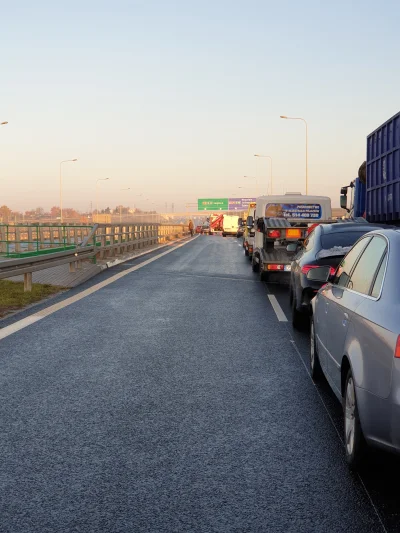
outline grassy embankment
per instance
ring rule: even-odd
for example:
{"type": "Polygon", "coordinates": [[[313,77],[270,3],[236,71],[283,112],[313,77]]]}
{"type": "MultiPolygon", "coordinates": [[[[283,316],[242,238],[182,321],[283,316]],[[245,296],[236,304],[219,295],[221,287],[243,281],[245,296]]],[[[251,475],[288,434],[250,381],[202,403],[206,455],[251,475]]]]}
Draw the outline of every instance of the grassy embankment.
{"type": "Polygon", "coordinates": [[[60,292],[63,288],[50,285],[33,284],[32,292],[24,292],[24,287],[23,282],[15,282],[7,280],[0,280],[0,319],[10,313],[23,308],[31,304],[39,301],[49,296],[60,292]]]}

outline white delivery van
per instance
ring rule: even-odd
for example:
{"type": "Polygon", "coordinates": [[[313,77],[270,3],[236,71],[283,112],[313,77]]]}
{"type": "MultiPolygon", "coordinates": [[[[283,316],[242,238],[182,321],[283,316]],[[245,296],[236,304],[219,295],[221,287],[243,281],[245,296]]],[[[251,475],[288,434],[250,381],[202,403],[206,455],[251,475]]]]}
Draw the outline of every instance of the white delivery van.
{"type": "Polygon", "coordinates": [[[235,216],[225,215],[224,213],[223,219],[223,223],[222,236],[225,237],[228,235],[232,235],[237,236],[237,235],[239,228],[239,216],[235,216]]]}

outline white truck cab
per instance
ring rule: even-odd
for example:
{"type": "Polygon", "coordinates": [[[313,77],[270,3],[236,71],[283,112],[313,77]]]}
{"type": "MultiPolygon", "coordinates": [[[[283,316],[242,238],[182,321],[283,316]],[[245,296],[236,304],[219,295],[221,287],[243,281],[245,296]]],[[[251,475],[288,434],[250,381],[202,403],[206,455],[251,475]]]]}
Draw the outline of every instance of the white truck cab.
{"type": "Polygon", "coordinates": [[[248,227],[254,226],[255,235],[252,262],[253,272],[259,272],[262,280],[271,274],[278,274],[282,277],[289,277],[294,250],[288,250],[286,245],[303,241],[307,234],[308,225],[332,219],[331,201],[329,197],[309,195],[303,195],[299,193],[287,193],[283,195],[277,195],[263,196],[256,199],[255,217],[248,217],[247,223],[248,227]],[[282,276],[287,272],[289,276],[282,276]]]}

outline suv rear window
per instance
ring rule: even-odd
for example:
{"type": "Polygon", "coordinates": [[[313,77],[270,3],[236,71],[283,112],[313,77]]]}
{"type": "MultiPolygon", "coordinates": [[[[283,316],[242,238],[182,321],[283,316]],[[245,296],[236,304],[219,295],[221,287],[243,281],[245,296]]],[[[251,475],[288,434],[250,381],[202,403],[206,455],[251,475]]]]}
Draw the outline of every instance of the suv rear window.
{"type": "Polygon", "coordinates": [[[321,240],[321,244],[323,249],[331,249],[338,246],[343,247],[347,247],[351,246],[361,237],[368,231],[366,230],[362,231],[351,231],[335,232],[327,234],[322,235],[321,240]]]}

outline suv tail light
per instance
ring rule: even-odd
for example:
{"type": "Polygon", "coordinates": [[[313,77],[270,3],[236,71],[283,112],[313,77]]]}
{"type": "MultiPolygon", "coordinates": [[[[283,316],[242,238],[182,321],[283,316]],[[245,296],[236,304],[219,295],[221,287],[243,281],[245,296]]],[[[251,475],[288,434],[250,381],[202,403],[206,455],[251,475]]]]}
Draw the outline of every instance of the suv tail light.
{"type": "MultiPolygon", "coordinates": [[[[323,265],[304,265],[301,270],[302,273],[306,275],[310,270],[321,266],[323,265]]],[[[334,275],[336,271],[336,269],[335,268],[331,266],[330,269],[330,275],[334,275]]]]}
{"type": "Polygon", "coordinates": [[[272,238],[279,238],[281,237],[281,233],[280,230],[269,230],[268,232],[268,236],[272,238]]]}
{"type": "Polygon", "coordinates": [[[400,358],[400,334],[397,339],[397,341],[394,356],[396,358],[400,358]]]}

